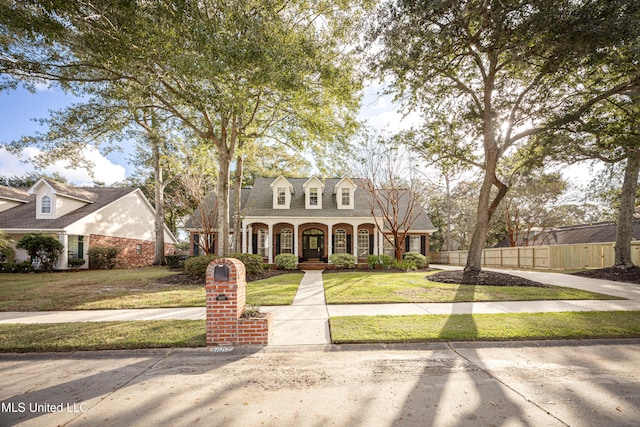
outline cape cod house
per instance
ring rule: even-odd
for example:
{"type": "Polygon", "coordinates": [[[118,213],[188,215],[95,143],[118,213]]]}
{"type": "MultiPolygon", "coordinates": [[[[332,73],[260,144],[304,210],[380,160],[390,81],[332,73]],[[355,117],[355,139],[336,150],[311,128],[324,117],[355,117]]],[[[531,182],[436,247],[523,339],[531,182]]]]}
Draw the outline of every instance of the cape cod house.
{"type": "MultiPolygon", "coordinates": [[[[28,189],[19,189],[0,186],[0,228],[12,241],[17,242],[26,234],[33,233],[56,235],[65,246],[55,269],[67,269],[69,258],[83,258],[87,261],[82,268],[88,268],[88,249],[94,246],[116,246],[120,248],[119,263],[128,267],[136,267],[150,265],[153,261],[155,252],[154,209],[140,190],[135,188],[76,187],[43,178],[28,189]]],[[[164,231],[165,245],[165,253],[173,252],[177,240],[166,226],[164,231]]],[[[16,261],[28,260],[27,252],[16,249],[16,261]]]]}
{"type": "MultiPolygon", "coordinates": [[[[394,256],[394,248],[383,236],[383,232],[389,232],[384,226],[383,214],[377,209],[372,216],[369,196],[362,180],[345,177],[341,179],[287,178],[281,176],[277,178],[257,178],[251,188],[243,189],[241,196],[242,218],[241,244],[243,253],[261,254],[266,263],[273,263],[276,254],[287,253],[296,254],[301,262],[308,261],[327,262],[329,255],[336,253],[357,254],[358,263],[366,263],[367,255],[384,253],[394,256]],[[383,225],[382,232],[376,224],[383,225]]],[[[220,240],[212,227],[206,230],[199,219],[207,217],[205,212],[196,211],[187,222],[186,228],[190,235],[190,254],[204,254],[203,247],[207,247],[211,253],[219,253],[220,240]],[[202,246],[201,239],[207,239],[210,244],[202,246]]],[[[404,250],[428,255],[429,235],[436,230],[421,205],[416,207],[414,220],[409,228],[404,250]]],[[[215,196],[210,194],[208,210],[214,210],[215,196]]],[[[407,204],[400,202],[400,209],[407,209],[407,204]]]]}

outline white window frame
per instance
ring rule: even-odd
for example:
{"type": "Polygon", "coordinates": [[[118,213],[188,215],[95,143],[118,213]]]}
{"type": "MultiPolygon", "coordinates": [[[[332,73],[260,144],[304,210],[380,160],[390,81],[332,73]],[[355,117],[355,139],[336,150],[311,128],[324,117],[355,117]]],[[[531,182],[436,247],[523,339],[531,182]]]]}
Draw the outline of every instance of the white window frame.
{"type": "Polygon", "coordinates": [[[369,230],[365,229],[358,230],[358,258],[365,258],[369,255],[370,237],[369,230]]]}
{"type": "Polygon", "coordinates": [[[277,190],[277,205],[280,206],[286,206],[286,188],[284,187],[278,187],[277,190]]]}
{"type": "Polygon", "coordinates": [[[350,206],[351,204],[351,192],[349,188],[342,188],[341,191],[342,206],[350,206]]]}
{"type": "Polygon", "coordinates": [[[347,234],[345,229],[341,228],[335,230],[335,252],[333,253],[339,254],[343,254],[347,253],[347,234]]]}
{"type": "Polygon", "coordinates": [[[46,195],[42,197],[41,202],[41,213],[44,214],[51,214],[52,212],[52,199],[50,196],[46,195]]]}
{"type": "Polygon", "coordinates": [[[309,189],[309,205],[312,206],[318,206],[319,204],[319,189],[315,187],[309,189]]]}
{"type": "Polygon", "coordinates": [[[258,231],[258,254],[264,258],[268,257],[269,242],[268,229],[260,228],[258,231]]]}
{"type": "Polygon", "coordinates": [[[388,236],[384,237],[383,238],[383,253],[387,255],[391,256],[395,258],[395,248],[391,242],[386,238],[387,237],[393,239],[393,236],[388,236]]]}
{"type": "Polygon", "coordinates": [[[421,236],[417,235],[410,235],[409,238],[409,252],[421,253],[421,236]]]}
{"type": "Polygon", "coordinates": [[[293,253],[293,231],[288,228],[281,230],[280,237],[280,253],[289,254],[293,253]]]}

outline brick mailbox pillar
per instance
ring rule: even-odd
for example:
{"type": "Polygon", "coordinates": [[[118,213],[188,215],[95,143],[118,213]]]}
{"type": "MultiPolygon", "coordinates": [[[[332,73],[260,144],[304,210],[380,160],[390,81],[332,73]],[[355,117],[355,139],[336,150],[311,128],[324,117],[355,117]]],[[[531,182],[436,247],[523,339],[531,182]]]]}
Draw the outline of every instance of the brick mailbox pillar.
{"type": "Polygon", "coordinates": [[[242,317],[245,310],[246,292],[246,277],[244,264],[239,260],[232,258],[215,259],[207,266],[205,287],[206,293],[206,345],[268,345],[272,319],[271,313],[263,313],[261,317],[242,317]]]}

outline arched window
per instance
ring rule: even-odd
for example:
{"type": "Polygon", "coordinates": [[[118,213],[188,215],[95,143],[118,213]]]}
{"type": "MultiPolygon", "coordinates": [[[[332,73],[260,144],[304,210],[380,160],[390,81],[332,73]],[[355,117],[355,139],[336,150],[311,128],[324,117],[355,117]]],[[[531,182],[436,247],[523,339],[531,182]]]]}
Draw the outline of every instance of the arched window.
{"type": "Polygon", "coordinates": [[[42,199],[41,202],[41,213],[44,214],[51,214],[51,210],[52,206],[50,197],[45,195],[42,199]]]}
{"type": "Polygon", "coordinates": [[[346,229],[336,229],[335,232],[335,251],[334,253],[338,254],[342,254],[346,253],[347,239],[346,229]]]}
{"type": "Polygon", "coordinates": [[[293,235],[291,229],[281,229],[280,244],[280,253],[289,254],[293,253],[293,235]]]}
{"type": "Polygon", "coordinates": [[[362,229],[358,231],[358,258],[366,258],[369,254],[369,231],[366,229],[362,229]]]}

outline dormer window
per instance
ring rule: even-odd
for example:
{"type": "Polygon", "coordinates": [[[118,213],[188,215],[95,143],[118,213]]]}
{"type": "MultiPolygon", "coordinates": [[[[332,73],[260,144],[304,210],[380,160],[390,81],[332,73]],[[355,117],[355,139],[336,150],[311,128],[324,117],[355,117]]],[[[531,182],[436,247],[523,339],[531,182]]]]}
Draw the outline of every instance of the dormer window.
{"type": "Polygon", "coordinates": [[[312,177],[303,184],[303,189],[305,193],[305,209],[322,209],[324,189],[325,185],[322,181],[315,177],[312,177]]]}
{"type": "Polygon", "coordinates": [[[272,205],[273,209],[290,209],[290,205],[293,192],[293,186],[287,179],[282,176],[280,176],[273,181],[270,185],[272,189],[273,193],[272,205]]]}
{"type": "Polygon", "coordinates": [[[333,193],[335,196],[336,203],[338,209],[354,209],[355,207],[354,199],[357,186],[352,180],[347,177],[345,177],[336,184],[333,193]]]}
{"type": "Polygon", "coordinates": [[[350,189],[348,188],[343,188],[341,189],[342,195],[342,204],[343,206],[347,206],[351,204],[350,201],[350,189]]]}
{"type": "Polygon", "coordinates": [[[286,188],[282,187],[278,187],[277,190],[277,205],[282,206],[286,205],[286,188]]]}
{"type": "Polygon", "coordinates": [[[41,213],[44,214],[51,214],[52,210],[51,197],[44,195],[46,196],[42,197],[41,204],[41,213]]]}

